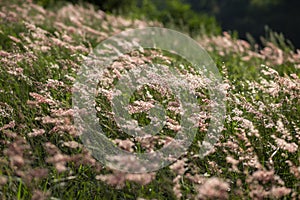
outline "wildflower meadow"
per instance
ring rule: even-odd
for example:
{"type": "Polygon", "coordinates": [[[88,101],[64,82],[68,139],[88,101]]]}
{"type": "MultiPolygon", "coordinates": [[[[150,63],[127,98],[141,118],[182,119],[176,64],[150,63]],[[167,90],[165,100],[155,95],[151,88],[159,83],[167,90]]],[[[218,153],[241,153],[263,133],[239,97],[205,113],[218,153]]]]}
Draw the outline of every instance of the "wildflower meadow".
{"type": "MultiPolygon", "coordinates": [[[[0,1],[0,199],[49,199],[53,200],[76,199],[281,199],[300,199],[300,50],[293,48],[282,35],[272,32],[262,39],[263,46],[242,40],[227,32],[217,35],[203,34],[193,36],[193,41],[207,52],[201,61],[209,57],[207,63],[213,65],[221,78],[219,84],[213,84],[217,76],[207,76],[199,70],[195,69],[189,55],[196,54],[190,46],[183,46],[190,53],[184,58],[170,50],[139,46],[135,37],[128,43],[115,40],[111,44],[102,46],[115,49],[109,45],[116,44],[121,49],[128,50],[132,46],[139,47],[116,58],[109,52],[97,47],[109,38],[130,30],[142,30],[148,27],[165,28],[160,22],[132,19],[106,13],[89,4],[64,4],[53,9],[46,9],[30,1],[13,1],[0,1]],[[98,124],[105,139],[99,141],[93,129],[83,125],[90,122],[98,124]],[[95,98],[89,100],[86,84],[95,79],[95,98]],[[135,82],[142,85],[121,96],[118,92],[127,90],[135,82]],[[89,65],[102,69],[93,74],[86,74],[89,65]],[[148,155],[143,164],[144,157],[133,158],[129,155],[148,155]],[[77,110],[81,106],[90,106],[93,110],[77,110]],[[101,68],[93,58],[94,53],[98,55],[96,61],[102,62],[101,68]],[[215,91],[221,95],[214,99],[211,91],[215,91]],[[112,149],[117,149],[125,154],[115,153],[112,149]],[[218,132],[218,136],[207,133],[218,132]],[[128,79],[134,77],[132,84],[128,79]],[[209,147],[203,152],[203,147],[209,147]]],[[[182,37],[190,38],[183,32],[182,37]]],[[[144,41],[152,41],[150,36],[144,41]]]]}

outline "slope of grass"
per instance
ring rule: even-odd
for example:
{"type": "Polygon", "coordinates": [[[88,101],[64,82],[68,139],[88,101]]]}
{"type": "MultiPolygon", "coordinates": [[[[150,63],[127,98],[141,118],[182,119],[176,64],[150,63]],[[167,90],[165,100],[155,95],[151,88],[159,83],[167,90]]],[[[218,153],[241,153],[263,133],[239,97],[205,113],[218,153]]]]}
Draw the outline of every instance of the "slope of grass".
{"type": "MultiPolygon", "coordinates": [[[[171,165],[155,172],[144,174],[129,174],[107,168],[93,158],[83,146],[73,123],[72,96],[72,87],[79,69],[84,59],[97,44],[108,37],[127,29],[151,26],[162,26],[158,23],[130,20],[106,14],[89,6],[66,5],[54,11],[46,10],[29,2],[14,4],[0,2],[0,156],[0,199],[261,199],[265,198],[300,199],[300,153],[299,148],[300,130],[300,53],[266,41],[264,49],[258,49],[244,41],[233,38],[228,33],[218,36],[202,36],[196,39],[209,53],[216,63],[223,77],[223,86],[226,91],[226,118],[222,135],[211,153],[202,159],[197,154],[210,119],[206,109],[200,113],[199,128],[197,135],[187,152],[171,165]]],[[[158,136],[146,139],[128,137],[117,127],[112,115],[108,92],[112,84],[104,85],[98,84],[105,89],[97,98],[97,105],[101,108],[97,115],[107,134],[119,147],[131,152],[145,152],[155,150],[166,144],[169,138],[175,135],[180,116],[176,112],[177,106],[163,105],[168,111],[168,123],[158,136]]],[[[128,67],[137,65],[138,61],[160,63],[174,68],[200,85],[201,77],[189,68],[190,63],[167,52],[149,49],[142,52],[134,52],[115,62],[118,70],[111,69],[108,73],[107,80],[114,79],[128,67]]],[[[135,111],[146,107],[152,102],[174,101],[172,94],[162,95],[163,91],[161,87],[151,85],[138,90],[132,98],[132,116],[143,125],[150,123],[147,115],[135,111]],[[155,97],[153,101],[147,101],[147,93],[155,97]]],[[[198,102],[202,105],[209,105],[209,97],[205,89],[198,87],[197,93],[203,101],[198,102]]],[[[284,44],[281,40],[276,44],[284,44]]]]}

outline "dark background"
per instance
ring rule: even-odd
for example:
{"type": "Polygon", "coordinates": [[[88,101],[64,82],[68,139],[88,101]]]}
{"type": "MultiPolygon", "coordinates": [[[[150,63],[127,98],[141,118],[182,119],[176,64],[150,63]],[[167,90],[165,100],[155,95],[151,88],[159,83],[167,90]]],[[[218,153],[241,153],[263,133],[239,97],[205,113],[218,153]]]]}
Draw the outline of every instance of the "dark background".
{"type": "Polygon", "coordinates": [[[190,4],[192,9],[197,12],[204,12],[214,16],[220,24],[223,30],[237,30],[240,37],[245,38],[248,31],[255,39],[259,40],[259,36],[265,36],[265,26],[267,25],[275,32],[281,33],[293,43],[295,47],[300,48],[300,0],[185,0],[190,4]]]}

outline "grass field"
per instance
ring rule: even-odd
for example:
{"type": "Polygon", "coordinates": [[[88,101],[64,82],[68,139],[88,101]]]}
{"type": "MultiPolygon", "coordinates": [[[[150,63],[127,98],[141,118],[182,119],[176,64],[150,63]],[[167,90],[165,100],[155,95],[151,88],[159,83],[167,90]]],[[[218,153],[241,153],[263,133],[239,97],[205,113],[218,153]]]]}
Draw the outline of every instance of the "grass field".
{"type": "MultiPolygon", "coordinates": [[[[204,108],[199,114],[199,128],[196,136],[187,152],[172,164],[154,172],[142,174],[125,173],[106,167],[96,160],[83,145],[73,122],[72,95],[72,88],[81,65],[86,57],[101,41],[124,30],[152,26],[163,27],[160,23],[135,20],[109,15],[95,9],[92,5],[79,6],[70,4],[51,10],[46,10],[39,6],[26,2],[13,4],[6,1],[0,1],[0,199],[172,199],[300,199],[300,50],[295,50],[288,46],[283,37],[275,33],[270,33],[270,37],[264,39],[265,46],[261,47],[233,37],[227,33],[216,36],[200,35],[194,38],[209,54],[215,62],[223,78],[222,89],[226,90],[226,116],[221,136],[211,152],[202,159],[197,155],[211,119],[204,108]]],[[[115,61],[115,65],[109,70],[106,79],[100,81],[99,86],[104,88],[96,100],[100,123],[109,138],[118,146],[126,151],[140,153],[153,151],[168,143],[177,132],[179,115],[178,107],[164,102],[163,107],[168,110],[167,122],[163,132],[147,139],[127,137],[116,125],[110,103],[109,89],[117,78],[127,69],[136,67],[140,63],[160,63],[176,69],[186,77],[195,85],[200,105],[208,106],[212,103],[198,73],[189,68],[189,62],[164,51],[147,49],[129,54],[124,58],[115,61]]],[[[149,124],[149,119],[142,110],[146,110],[155,102],[175,101],[173,95],[154,85],[139,89],[130,100],[132,117],[138,121],[141,126],[149,124]],[[146,101],[149,92],[154,101],[146,101]]]]}

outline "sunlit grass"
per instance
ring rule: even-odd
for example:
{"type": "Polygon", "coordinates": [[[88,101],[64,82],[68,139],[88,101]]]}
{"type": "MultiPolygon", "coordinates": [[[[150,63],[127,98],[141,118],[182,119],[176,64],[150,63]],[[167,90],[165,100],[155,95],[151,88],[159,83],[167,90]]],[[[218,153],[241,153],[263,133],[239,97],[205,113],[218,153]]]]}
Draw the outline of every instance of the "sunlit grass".
{"type": "MultiPolygon", "coordinates": [[[[268,43],[260,50],[254,50],[247,42],[234,39],[229,34],[196,38],[208,52],[215,62],[222,75],[227,88],[226,105],[227,114],[222,134],[213,151],[203,159],[199,158],[198,154],[210,120],[204,113],[209,111],[208,93],[206,88],[197,89],[198,102],[202,112],[198,133],[188,151],[173,164],[152,174],[131,175],[107,168],[95,160],[83,146],[73,126],[72,107],[72,87],[78,70],[84,58],[97,43],[114,34],[128,28],[144,27],[153,25],[162,26],[153,22],[133,21],[108,15],[104,17],[90,6],[84,7],[68,5],[59,9],[55,12],[47,10],[30,3],[16,5],[1,5],[0,35],[0,199],[139,199],[207,199],[211,198],[236,199],[275,198],[298,199],[300,194],[300,153],[299,149],[300,133],[300,79],[300,54],[284,45],[284,39],[277,37],[278,42],[268,43]]],[[[176,111],[176,97],[171,94],[163,97],[161,88],[149,84],[134,92],[129,101],[140,110],[149,104],[141,104],[152,100],[161,103],[166,110],[169,122],[151,142],[129,136],[120,129],[114,119],[110,101],[107,94],[101,93],[96,97],[96,103],[99,108],[97,115],[102,129],[115,144],[126,150],[141,153],[161,148],[170,138],[176,135],[176,121],[180,121],[181,117],[176,111]]],[[[192,71],[189,62],[169,52],[146,50],[145,52],[129,56],[145,60],[150,63],[157,63],[197,77],[202,76],[192,71]]],[[[136,112],[131,115],[142,127],[150,123],[149,116],[144,112],[136,112]]],[[[121,66],[132,64],[123,59],[121,66]]],[[[117,73],[112,70],[110,75],[114,77],[117,73]]]]}

